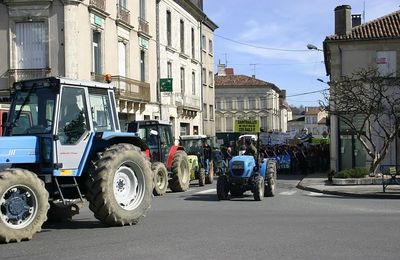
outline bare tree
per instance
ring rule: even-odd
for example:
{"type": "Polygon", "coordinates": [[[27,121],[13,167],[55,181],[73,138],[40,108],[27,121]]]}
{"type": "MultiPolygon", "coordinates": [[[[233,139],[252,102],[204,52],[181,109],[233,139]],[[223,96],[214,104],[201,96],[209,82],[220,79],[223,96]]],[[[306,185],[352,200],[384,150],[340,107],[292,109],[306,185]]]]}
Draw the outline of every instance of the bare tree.
{"type": "Polygon", "coordinates": [[[400,129],[400,78],[388,76],[383,76],[374,68],[368,68],[356,72],[351,76],[347,77],[343,77],[339,80],[330,82],[330,96],[326,96],[322,105],[325,106],[330,115],[336,115],[341,123],[346,124],[350,130],[360,142],[364,148],[371,161],[369,168],[370,174],[374,174],[387,153],[391,144],[399,133],[400,129]]]}

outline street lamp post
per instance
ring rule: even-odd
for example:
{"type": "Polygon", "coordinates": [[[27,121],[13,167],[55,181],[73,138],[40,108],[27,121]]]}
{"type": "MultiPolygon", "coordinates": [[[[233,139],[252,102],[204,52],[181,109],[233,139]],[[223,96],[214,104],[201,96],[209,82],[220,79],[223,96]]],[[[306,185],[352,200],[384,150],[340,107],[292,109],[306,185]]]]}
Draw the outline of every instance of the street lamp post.
{"type": "Polygon", "coordinates": [[[323,51],[323,50],[318,48],[318,47],[314,45],[309,43],[308,45],[307,43],[307,48],[310,50],[323,51]]]}

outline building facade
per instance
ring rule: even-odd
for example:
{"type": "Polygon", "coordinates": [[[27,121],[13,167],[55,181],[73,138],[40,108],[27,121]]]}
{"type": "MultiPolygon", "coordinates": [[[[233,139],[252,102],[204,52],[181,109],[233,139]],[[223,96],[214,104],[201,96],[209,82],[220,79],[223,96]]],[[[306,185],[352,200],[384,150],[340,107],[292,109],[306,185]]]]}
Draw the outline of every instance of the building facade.
{"type": "Polygon", "coordinates": [[[214,101],[213,94],[208,91],[208,85],[204,86],[207,75],[212,69],[213,59],[208,58],[208,56],[213,57],[213,48],[201,45],[204,38],[212,39],[213,31],[218,27],[202,12],[202,1],[164,0],[158,1],[159,37],[159,64],[160,80],[172,79],[172,88],[167,91],[160,91],[160,97],[161,119],[169,121],[173,125],[174,133],[176,139],[181,135],[199,134],[203,133],[212,135],[213,133],[208,123],[210,106],[213,108],[214,101]],[[204,67],[207,61],[212,63],[204,67]]]}
{"type": "MultiPolygon", "coordinates": [[[[233,68],[225,68],[225,65],[219,64],[218,74],[215,78],[216,118],[216,132],[234,132],[234,126],[236,120],[250,119],[259,121],[260,127],[265,129],[265,131],[281,131],[281,115],[280,104],[281,90],[273,84],[252,77],[241,75],[234,75],[233,68]]],[[[287,130],[287,121],[285,127],[287,130]]]]}
{"type": "MultiPolygon", "coordinates": [[[[351,76],[353,72],[358,71],[364,68],[376,68],[382,73],[396,77],[398,76],[398,64],[400,52],[400,17],[400,12],[398,11],[363,24],[361,24],[361,15],[351,15],[351,7],[347,5],[339,6],[335,9],[335,34],[327,37],[324,42],[324,52],[326,69],[331,81],[338,81],[343,76],[351,76]]],[[[330,121],[331,141],[331,169],[337,171],[348,168],[361,167],[367,167],[369,158],[361,145],[347,127],[336,116],[331,115],[330,121]]],[[[394,144],[390,147],[389,151],[384,160],[383,164],[387,164],[396,165],[400,158],[400,154],[396,151],[400,151],[400,143],[398,137],[394,144]]]]}

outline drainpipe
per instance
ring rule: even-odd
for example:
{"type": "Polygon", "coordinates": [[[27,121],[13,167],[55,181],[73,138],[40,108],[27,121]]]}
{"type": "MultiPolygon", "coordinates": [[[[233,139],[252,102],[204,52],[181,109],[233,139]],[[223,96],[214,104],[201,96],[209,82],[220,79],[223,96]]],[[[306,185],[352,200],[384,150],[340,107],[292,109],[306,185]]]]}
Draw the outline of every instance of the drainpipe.
{"type": "MultiPolygon", "coordinates": [[[[202,25],[206,18],[206,16],[203,16],[202,20],[200,22],[200,62],[201,66],[200,75],[201,75],[200,80],[200,84],[201,88],[200,97],[201,102],[200,106],[201,116],[201,123],[202,129],[201,133],[204,134],[205,134],[204,128],[205,129],[203,105],[204,103],[204,93],[202,80],[203,78],[203,62],[202,55],[203,57],[202,50],[202,25]]],[[[200,134],[200,131],[199,132],[200,134]]]]}
{"type": "Polygon", "coordinates": [[[162,113],[161,95],[160,86],[160,57],[160,41],[159,22],[159,4],[161,0],[157,0],[156,3],[156,45],[157,73],[157,81],[156,85],[157,89],[157,101],[159,105],[160,120],[163,120],[162,113]]]}

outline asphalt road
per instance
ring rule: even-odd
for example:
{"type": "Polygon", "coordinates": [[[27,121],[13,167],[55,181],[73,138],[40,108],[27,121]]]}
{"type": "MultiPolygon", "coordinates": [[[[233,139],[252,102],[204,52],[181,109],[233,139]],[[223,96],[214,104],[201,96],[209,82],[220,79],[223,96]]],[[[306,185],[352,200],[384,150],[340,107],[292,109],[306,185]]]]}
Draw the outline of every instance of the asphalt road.
{"type": "Polygon", "coordinates": [[[399,259],[400,246],[400,209],[398,200],[365,199],[331,196],[295,189],[300,177],[279,176],[277,195],[259,202],[254,201],[250,193],[241,198],[236,198],[229,201],[218,201],[216,197],[215,184],[199,187],[192,185],[189,191],[184,193],[169,193],[164,196],[154,198],[150,211],[136,226],[118,227],[106,227],[96,220],[87,207],[70,222],[60,223],[46,223],[42,231],[34,236],[32,241],[0,245],[0,259],[182,259],[342,259],[399,259]]]}

